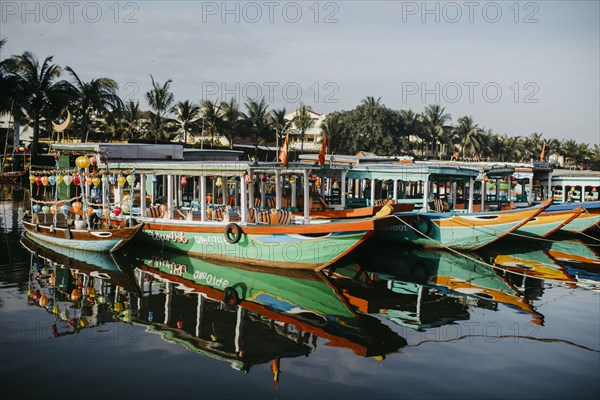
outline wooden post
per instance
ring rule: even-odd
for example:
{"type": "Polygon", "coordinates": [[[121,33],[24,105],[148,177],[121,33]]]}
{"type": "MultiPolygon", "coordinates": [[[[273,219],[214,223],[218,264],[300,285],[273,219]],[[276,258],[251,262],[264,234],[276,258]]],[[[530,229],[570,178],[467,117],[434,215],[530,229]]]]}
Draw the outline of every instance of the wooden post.
{"type": "Polygon", "coordinates": [[[241,190],[240,191],[240,196],[241,218],[241,223],[245,223],[247,220],[247,191],[246,180],[244,175],[242,175],[240,181],[241,190]]]}
{"type": "MultiPolygon", "coordinates": [[[[200,206],[201,220],[202,222],[206,221],[206,206],[207,208],[206,199],[206,176],[202,175],[200,178],[200,200],[201,208],[200,206]]],[[[214,202],[214,197],[213,200],[214,202]]]]}
{"type": "Polygon", "coordinates": [[[282,209],[281,208],[281,197],[282,193],[281,188],[281,173],[279,169],[278,168],[275,172],[275,187],[276,193],[275,191],[276,199],[276,204],[275,208],[278,210],[282,209]]]}
{"type": "Polygon", "coordinates": [[[375,203],[375,193],[376,179],[372,178],[371,181],[371,189],[370,198],[370,202],[369,206],[373,207],[375,203]]]}
{"type": "Polygon", "coordinates": [[[167,207],[168,219],[172,219],[173,215],[173,177],[174,179],[173,175],[168,175],[167,178],[167,207]]]}
{"type": "Polygon", "coordinates": [[[140,213],[141,217],[145,217],[146,215],[146,176],[143,172],[140,175],[140,213]]]}
{"type": "Polygon", "coordinates": [[[345,170],[341,172],[341,182],[340,186],[341,204],[341,208],[344,209],[346,208],[346,180],[347,170],[346,172],[345,170]]]}
{"type": "Polygon", "coordinates": [[[424,180],[423,193],[423,205],[422,212],[424,213],[428,212],[428,208],[429,190],[429,176],[427,176],[425,182],[424,180]]]}
{"type": "Polygon", "coordinates": [[[310,203],[310,190],[309,171],[304,169],[303,173],[303,177],[304,199],[304,217],[307,221],[309,219],[310,209],[311,204],[310,203]]]}
{"type": "Polygon", "coordinates": [[[474,178],[470,176],[469,183],[468,212],[471,213],[473,212],[474,204],[473,205],[474,197],[474,178]]]}

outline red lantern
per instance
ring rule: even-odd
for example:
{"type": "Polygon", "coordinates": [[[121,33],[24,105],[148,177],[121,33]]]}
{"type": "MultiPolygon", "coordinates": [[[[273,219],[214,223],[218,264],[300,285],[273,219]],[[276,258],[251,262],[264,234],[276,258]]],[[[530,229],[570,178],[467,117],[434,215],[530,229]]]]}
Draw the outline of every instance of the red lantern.
{"type": "Polygon", "coordinates": [[[119,207],[115,207],[113,210],[113,211],[115,215],[115,216],[119,216],[121,213],[122,209],[119,207]]]}
{"type": "Polygon", "coordinates": [[[182,320],[178,320],[177,323],[177,328],[182,329],[183,327],[183,322],[182,320]]]}
{"type": "Polygon", "coordinates": [[[262,178],[262,182],[266,182],[268,181],[268,177],[265,175],[263,175],[262,178]]]}
{"type": "Polygon", "coordinates": [[[181,185],[187,185],[188,183],[187,178],[186,176],[182,176],[181,181],[181,185]]]}
{"type": "Polygon", "coordinates": [[[81,182],[80,177],[78,174],[73,174],[72,177],[72,181],[75,185],[79,186],[81,182]]]}
{"type": "Polygon", "coordinates": [[[41,176],[37,176],[35,179],[35,182],[37,186],[41,186],[42,184],[42,180],[41,176]]]}

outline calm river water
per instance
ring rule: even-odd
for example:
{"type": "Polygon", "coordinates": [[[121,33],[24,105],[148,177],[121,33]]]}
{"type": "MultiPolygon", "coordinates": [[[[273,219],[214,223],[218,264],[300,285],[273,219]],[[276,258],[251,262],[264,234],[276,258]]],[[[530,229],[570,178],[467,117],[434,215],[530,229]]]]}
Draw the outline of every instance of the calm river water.
{"type": "Polygon", "coordinates": [[[551,241],[508,240],[467,257],[455,253],[386,246],[367,242],[357,253],[321,273],[268,273],[161,252],[161,248],[128,248],[113,257],[41,246],[24,237],[19,221],[22,211],[22,192],[4,186],[0,212],[0,377],[2,398],[160,399],[164,398],[303,399],[495,398],[502,399],[600,399],[600,242],[588,237],[553,237],[551,241]]]}

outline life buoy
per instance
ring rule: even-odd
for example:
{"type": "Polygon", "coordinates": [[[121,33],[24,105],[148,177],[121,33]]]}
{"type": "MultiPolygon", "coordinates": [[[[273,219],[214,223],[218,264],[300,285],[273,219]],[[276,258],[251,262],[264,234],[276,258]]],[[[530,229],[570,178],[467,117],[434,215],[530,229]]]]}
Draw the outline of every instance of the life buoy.
{"type": "Polygon", "coordinates": [[[223,294],[222,299],[223,303],[230,305],[239,305],[240,303],[240,299],[236,291],[236,290],[231,287],[230,287],[223,289],[223,294]]]}
{"type": "Polygon", "coordinates": [[[431,233],[432,229],[432,224],[431,220],[427,217],[423,215],[417,215],[414,219],[412,223],[413,228],[417,231],[428,237],[431,233]],[[425,224],[425,228],[423,231],[423,224],[425,224]]]}
{"type": "Polygon", "coordinates": [[[242,231],[238,224],[233,223],[229,223],[225,228],[225,232],[224,233],[225,239],[228,243],[233,244],[237,243],[240,239],[242,234],[242,231]]]}

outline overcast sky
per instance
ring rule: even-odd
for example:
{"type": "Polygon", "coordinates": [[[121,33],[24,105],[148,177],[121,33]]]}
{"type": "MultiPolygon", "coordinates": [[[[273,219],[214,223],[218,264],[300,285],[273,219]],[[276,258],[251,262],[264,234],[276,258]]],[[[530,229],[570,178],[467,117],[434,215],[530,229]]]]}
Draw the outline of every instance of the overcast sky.
{"type": "Polygon", "coordinates": [[[150,74],[161,83],[171,78],[176,100],[228,99],[232,96],[243,102],[262,94],[275,108],[295,109],[301,101],[321,113],[352,109],[366,96],[380,97],[387,107],[421,112],[427,104],[442,103],[455,122],[461,116],[470,114],[481,127],[492,128],[494,132],[526,136],[537,131],[545,138],[574,139],[580,142],[600,144],[600,12],[599,1],[453,2],[369,1],[259,1],[255,2],[189,1],[82,2],[78,1],[29,2],[1,0],[0,37],[8,40],[0,56],[4,58],[30,50],[41,59],[52,54],[56,64],[72,67],[83,80],[109,76],[119,82],[121,98],[139,101],[145,109],[144,93],[151,88],[150,74]]]}

